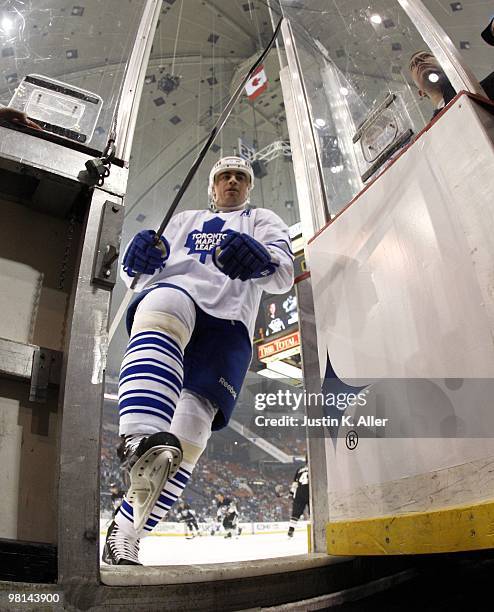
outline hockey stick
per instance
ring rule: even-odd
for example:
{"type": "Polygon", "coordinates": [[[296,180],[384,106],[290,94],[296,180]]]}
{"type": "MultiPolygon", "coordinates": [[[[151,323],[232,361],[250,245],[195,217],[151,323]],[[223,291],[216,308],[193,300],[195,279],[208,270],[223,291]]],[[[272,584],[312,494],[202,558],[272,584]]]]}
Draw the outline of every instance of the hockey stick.
{"type": "MultiPolygon", "coordinates": [[[[259,66],[263,62],[273,45],[280,30],[283,18],[278,23],[272,37],[263,52],[249,70],[247,74],[237,88],[220,115],[209,136],[187,174],[181,186],[156,233],[156,243],[159,239],[168,224],[190,183],[194,177],[206,154],[209,148],[229,117],[234,106],[248,81],[259,66]]],[[[134,293],[134,289],[140,277],[140,274],[136,274],[119,307],[111,324],[109,331],[109,342],[111,342],[119,323],[128,307],[134,293]]]]}

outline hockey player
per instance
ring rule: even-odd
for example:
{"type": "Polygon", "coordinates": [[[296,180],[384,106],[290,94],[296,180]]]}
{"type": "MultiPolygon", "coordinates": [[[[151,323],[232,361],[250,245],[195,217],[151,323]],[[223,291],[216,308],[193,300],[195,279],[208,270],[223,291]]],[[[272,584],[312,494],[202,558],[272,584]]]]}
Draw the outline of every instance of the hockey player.
{"type": "Polygon", "coordinates": [[[217,504],[217,519],[221,524],[225,532],[225,538],[232,538],[233,533],[236,529],[236,535],[240,536],[242,529],[238,527],[238,523],[239,515],[236,503],[232,498],[227,497],[222,493],[216,494],[217,504]]]}
{"type": "Polygon", "coordinates": [[[119,382],[120,435],[124,437],[124,462],[130,472],[130,487],[115,520],[109,528],[102,560],[111,564],[138,564],[139,538],[150,533],[180,496],[213,430],[225,428],[232,413],[251,359],[253,330],[262,292],[281,294],[289,291],[293,282],[293,259],[287,227],[276,214],[266,209],[252,209],[247,206],[254,179],[250,162],[237,157],[226,157],[218,161],[211,170],[209,181],[210,210],[184,211],[174,217],[160,238],[151,230],[140,231],[129,244],[123,256],[122,276],[129,287],[137,273],[141,274],[135,288],[139,292],[128,309],[127,323],[130,339],[122,364],[119,382]]]}
{"type": "Polygon", "coordinates": [[[180,501],[177,507],[177,519],[180,521],[185,523],[186,529],[186,539],[193,539],[196,535],[200,535],[199,527],[198,525],[195,511],[186,503],[184,501],[180,501]]]}
{"type": "Polygon", "coordinates": [[[308,465],[306,464],[296,471],[293,482],[290,489],[290,493],[293,498],[292,511],[288,533],[288,537],[292,538],[299,519],[303,514],[306,507],[309,508],[309,478],[308,465]]]}
{"type": "Polygon", "coordinates": [[[219,512],[218,507],[217,496],[215,496],[215,500],[212,503],[210,509],[210,517],[208,520],[208,531],[211,536],[213,536],[217,534],[221,531],[222,527],[222,517],[219,512]]]}

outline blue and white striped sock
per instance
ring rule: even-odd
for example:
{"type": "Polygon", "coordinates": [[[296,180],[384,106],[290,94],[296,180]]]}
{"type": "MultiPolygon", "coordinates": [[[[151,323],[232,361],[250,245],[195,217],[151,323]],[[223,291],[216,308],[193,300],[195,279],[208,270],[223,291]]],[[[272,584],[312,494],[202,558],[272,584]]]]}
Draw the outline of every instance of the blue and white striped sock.
{"type": "MultiPolygon", "coordinates": [[[[166,333],[157,331],[143,331],[131,336],[121,367],[119,382],[120,435],[143,434],[150,434],[158,432],[168,432],[183,385],[183,350],[176,340],[166,333]]],[[[130,536],[136,536],[133,524],[133,508],[125,497],[122,505],[115,519],[120,528],[130,536]]],[[[172,489],[171,494],[175,493],[172,489]]]]}
{"type": "Polygon", "coordinates": [[[183,384],[183,350],[173,337],[165,333],[156,331],[143,331],[131,337],[121,367],[119,382],[120,435],[169,431],[170,426],[183,384]]]}

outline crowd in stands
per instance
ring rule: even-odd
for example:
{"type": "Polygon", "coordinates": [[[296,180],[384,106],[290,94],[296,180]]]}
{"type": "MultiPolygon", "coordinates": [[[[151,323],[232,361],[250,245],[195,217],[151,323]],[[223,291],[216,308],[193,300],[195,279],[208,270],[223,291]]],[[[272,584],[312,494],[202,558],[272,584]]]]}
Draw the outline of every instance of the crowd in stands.
{"type": "Polygon", "coordinates": [[[215,495],[220,491],[236,500],[241,522],[247,522],[288,520],[290,515],[291,501],[287,496],[279,496],[277,492],[281,490],[279,484],[287,492],[290,484],[294,469],[291,464],[285,472],[276,476],[272,474],[267,475],[262,467],[256,468],[237,463],[228,459],[223,460],[203,457],[197,465],[185,494],[185,498],[195,509],[203,521],[216,513],[215,495]],[[187,500],[188,494],[192,498],[187,500]]]}
{"type": "Polygon", "coordinates": [[[272,428],[266,427],[263,431],[265,439],[287,454],[296,456],[297,457],[304,457],[306,453],[306,442],[304,438],[297,437],[298,432],[294,433],[289,431],[280,430],[280,428],[272,428]]]}

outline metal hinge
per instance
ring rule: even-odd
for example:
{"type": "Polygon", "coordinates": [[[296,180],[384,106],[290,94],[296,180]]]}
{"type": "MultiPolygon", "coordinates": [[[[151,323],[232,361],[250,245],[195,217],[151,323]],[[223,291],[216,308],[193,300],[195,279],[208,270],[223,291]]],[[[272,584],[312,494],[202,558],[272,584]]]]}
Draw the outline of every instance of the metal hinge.
{"type": "Polygon", "coordinates": [[[60,378],[62,355],[61,351],[52,350],[40,347],[36,347],[33,357],[29,400],[32,402],[45,403],[47,399],[47,392],[49,384],[59,384],[60,378]]]}
{"type": "Polygon", "coordinates": [[[103,206],[100,224],[92,278],[92,283],[100,285],[110,289],[114,287],[117,278],[118,258],[120,251],[120,246],[121,230],[123,222],[123,205],[107,200],[103,206]]]}

